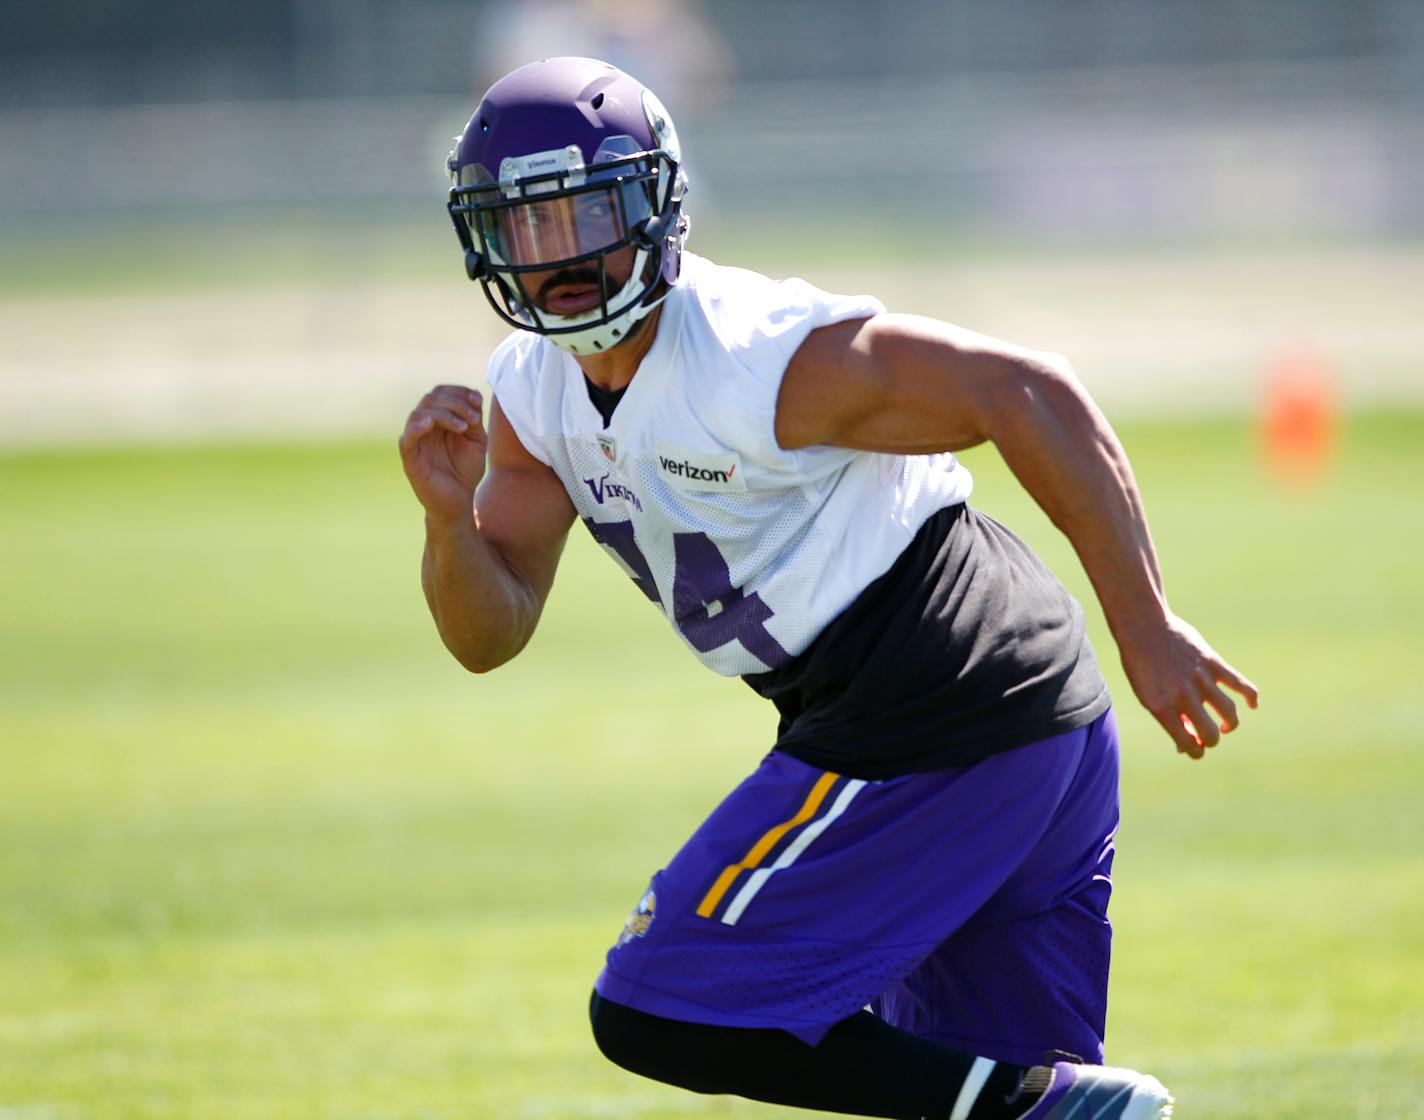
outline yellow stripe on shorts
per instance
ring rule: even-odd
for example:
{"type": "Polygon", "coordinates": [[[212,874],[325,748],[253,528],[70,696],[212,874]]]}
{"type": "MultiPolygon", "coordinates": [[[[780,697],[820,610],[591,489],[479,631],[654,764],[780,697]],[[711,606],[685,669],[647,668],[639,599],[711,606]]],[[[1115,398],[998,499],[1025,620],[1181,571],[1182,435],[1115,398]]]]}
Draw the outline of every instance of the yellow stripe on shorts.
{"type": "Polygon", "coordinates": [[[725,868],[699,905],[696,912],[701,917],[710,918],[741,871],[754,869],[789,831],[807,822],[816,814],[830,789],[841,778],[839,774],[826,772],[816,782],[802,806],[792,818],[772,828],[757,841],[742,860],[725,868]]]}

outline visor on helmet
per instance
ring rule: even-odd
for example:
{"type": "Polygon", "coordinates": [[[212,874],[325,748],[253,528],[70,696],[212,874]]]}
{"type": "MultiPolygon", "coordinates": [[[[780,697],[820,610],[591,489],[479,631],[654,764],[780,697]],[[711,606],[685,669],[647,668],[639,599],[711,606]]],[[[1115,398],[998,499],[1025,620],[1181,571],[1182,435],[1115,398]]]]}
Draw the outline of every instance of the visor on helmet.
{"type": "Polygon", "coordinates": [[[581,258],[627,244],[652,214],[648,193],[640,183],[626,183],[611,187],[597,187],[546,199],[536,197],[480,209],[476,214],[480,237],[494,259],[516,267],[555,265],[581,258]]]}

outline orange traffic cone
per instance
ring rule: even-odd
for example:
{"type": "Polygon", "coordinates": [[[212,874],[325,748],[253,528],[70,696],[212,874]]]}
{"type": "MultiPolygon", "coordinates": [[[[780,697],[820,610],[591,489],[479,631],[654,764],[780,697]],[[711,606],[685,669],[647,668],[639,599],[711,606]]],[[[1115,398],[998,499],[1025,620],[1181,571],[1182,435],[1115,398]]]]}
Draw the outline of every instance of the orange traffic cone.
{"type": "Polygon", "coordinates": [[[1307,486],[1318,483],[1334,458],[1338,425],[1337,406],[1332,377],[1324,360],[1312,351],[1296,348],[1281,353],[1267,375],[1259,425],[1262,451],[1268,467],[1277,478],[1289,485],[1307,486]]]}

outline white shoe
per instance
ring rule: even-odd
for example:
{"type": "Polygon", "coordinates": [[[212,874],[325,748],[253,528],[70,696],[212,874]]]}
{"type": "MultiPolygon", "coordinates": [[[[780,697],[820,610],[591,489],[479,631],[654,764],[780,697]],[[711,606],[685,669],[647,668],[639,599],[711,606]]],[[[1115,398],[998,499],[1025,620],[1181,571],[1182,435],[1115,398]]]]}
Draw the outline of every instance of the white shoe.
{"type": "Polygon", "coordinates": [[[1052,1066],[1052,1079],[1048,1088],[1021,1120],[1171,1120],[1175,1100],[1157,1078],[1126,1069],[1082,1064],[1069,1061],[1057,1061],[1052,1066]]]}

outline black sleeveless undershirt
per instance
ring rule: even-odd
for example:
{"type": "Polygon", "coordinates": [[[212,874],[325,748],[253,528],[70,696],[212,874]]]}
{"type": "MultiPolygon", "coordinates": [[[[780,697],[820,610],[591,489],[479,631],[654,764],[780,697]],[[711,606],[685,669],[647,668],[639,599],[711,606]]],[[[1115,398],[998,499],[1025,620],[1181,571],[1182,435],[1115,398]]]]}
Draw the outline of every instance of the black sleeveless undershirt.
{"type": "Polygon", "coordinates": [[[596,385],[585,375],[584,379],[590,401],[599,412],[605,429],[610,425],[613,413],[627,390],[627,384],[615,390],[604,389],[596,385]]]}
{"type": "Polygon", "coordinates": [[[933,514],[888,572],[870,584],[796,659],[781,668],[742,678],[760,695],[774,702],[781,716],[776,749],[821,768],[872,781],[909,773],[966,766],[999,752],[1087,725],[1108,709],[1111,700],[1086,634],[1082,609],[1026,544],[993,519],[961,503],[933,514]]]}

